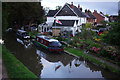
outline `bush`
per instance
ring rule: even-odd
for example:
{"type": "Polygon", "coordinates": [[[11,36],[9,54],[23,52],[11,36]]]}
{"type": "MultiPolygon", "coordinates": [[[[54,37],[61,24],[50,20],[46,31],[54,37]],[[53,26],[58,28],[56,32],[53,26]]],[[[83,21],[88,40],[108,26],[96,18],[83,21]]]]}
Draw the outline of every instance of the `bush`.
{"type": "Polygon", "coordinates": [[[103,37],[105,42],[111,44],[116,45],[120,47],[120,37],[119,39],[120,35],[120,23],[116,22],[115,22],[110,26],[112,26],[112,30],[111,30],[103,37]]]}

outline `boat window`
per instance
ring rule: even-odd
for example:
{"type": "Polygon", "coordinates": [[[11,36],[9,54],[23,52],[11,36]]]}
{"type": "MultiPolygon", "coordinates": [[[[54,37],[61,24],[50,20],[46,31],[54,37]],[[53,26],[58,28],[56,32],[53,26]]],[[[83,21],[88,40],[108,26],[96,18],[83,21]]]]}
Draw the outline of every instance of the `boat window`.
{"type": "Polygon", "coordinates": [[[53,41],[55,42],[50,42],[49,46],[61,46],[63,45],[59,42],[53,41]]]}
{"type": "Polygon", "coordinates": [[[43,40],[41,40],[41,43],[43,43],[43,40]]]}
{"type": "Polygon", "coordinates": [[[39,39],[40,38],[37,38],[37,42],[39,39]]]}
{"type": "Polygon", "coordinates": [[[44,41],[44,44],[46,44],[46,41],[44,41]]]}

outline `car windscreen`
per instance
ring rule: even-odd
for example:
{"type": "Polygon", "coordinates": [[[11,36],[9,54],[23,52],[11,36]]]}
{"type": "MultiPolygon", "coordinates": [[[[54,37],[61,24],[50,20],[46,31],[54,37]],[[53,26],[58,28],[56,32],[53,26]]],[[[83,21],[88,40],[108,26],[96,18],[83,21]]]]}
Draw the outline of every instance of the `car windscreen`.
{"type": "Polygon", "coordinates": [[[61,46],[63,45],[59,42],[53,41],[55,42],[51,42],[50,41],[49,46],[61,46]]]}

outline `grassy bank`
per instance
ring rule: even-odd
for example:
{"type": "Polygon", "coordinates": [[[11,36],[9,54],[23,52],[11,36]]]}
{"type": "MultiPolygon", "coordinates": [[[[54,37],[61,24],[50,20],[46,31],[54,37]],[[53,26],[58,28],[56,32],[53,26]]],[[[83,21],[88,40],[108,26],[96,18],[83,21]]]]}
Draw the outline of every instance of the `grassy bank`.
{"type": "Polygon", "coordinates": [[[85,54],[83,50],[80,50],[72,48],[65,48],[65,50],[79,57],[80,56],[81,56],[86,59],[87,59],[100,66],[101,67],[106,69],[106,68],[113,72],[118,73],[116,74],[120,74],[120,71],[107,64],[100,61],[92,57],[87,55],[88,54],[85,54]]]}
{"type": "Polygon", "coordinates": [[[25,78],[27,79],[32,78],[36,78],[34,79],[39,78],[33,73],[26,67],[17,59],[15,58],[13,54],[11,54],[3,45],[2,48],[2,58],[7,70],[8,77],[11,78],[25,78]]]}

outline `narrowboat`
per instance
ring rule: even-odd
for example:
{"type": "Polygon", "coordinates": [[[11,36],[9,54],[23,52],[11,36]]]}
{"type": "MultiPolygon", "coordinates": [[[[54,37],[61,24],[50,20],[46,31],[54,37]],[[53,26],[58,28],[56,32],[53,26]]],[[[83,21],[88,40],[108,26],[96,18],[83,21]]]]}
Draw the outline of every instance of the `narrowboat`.
{"type": "Polygon", "coordinates": [[[51,52],[63,52],[64,50],[61,43],[57,40],[55,39],[50,38],[46,36],[37,36],[34,42],[36,46],[37,45],[39,47],[45,48],[46,49],[51,52]]]}
{"type": "Polygon", "coordinates": [[[23,46],[27,49],[30,49],[32,46],[32,42],[31,41],[27,39],[28,40],[24,39],[21,39],[17,38],[17,42],[18,42],[23,45],[25,45],[23,46]]]}
{"type": "Polygon", "coordinates": [[[16,35],[20,38],[27,39],[31,38],[30,37],[27,31],[21,30],[17,30],[16,35]]]}

